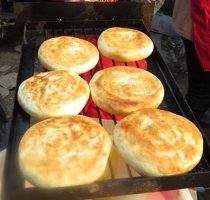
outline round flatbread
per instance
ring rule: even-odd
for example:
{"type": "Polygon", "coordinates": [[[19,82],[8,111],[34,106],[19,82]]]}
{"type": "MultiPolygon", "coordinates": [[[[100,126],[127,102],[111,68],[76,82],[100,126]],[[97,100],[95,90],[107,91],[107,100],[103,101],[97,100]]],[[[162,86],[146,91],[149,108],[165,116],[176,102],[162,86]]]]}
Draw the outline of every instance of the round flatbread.
{"type": "Polygon", "coordinates": [[[26,179],[36,186],[45,188],[52,187],[72,186],[91,183],[97,180],[104,172],[109,155],[112,143],[109,135],[103,127],[99,123],[88,117],[79,115],[67,116],[52,118],[39,122],[28,129],[21,140],[19,147],[19,152],[18,157],[20,169],[26,179]]]}
{"type": "Polygon", "coordinates": [[[148,36],[144,33],[140,31],[128,28],[114,27],[112,28],[107,29],[101,33],[98,39],[98,48],[101,53],[105,56],[114,60],[125,62],[131,62],[141,60],[147,58],[152,52],[154,48],[154,45],[152,41],[149,36],[148,36]]]}
{"type": "Polygon", "coordinates": [[[190,121],[183,117],[167,111],[156,109],[143,109],[130,115],[121,120],[116,126],[114,130],[114,142],[119,151],[126,161],[130,165],[138,172],[142,175],[149,176],[176,175],[188,172],[194,168],[199,162],[202,156],[203,150],[203,140],[202,135],[198,128],[190,121]]]}
{"type": "Polygon", "coordinates": [[[39,119],[43,119],[56,116],[69,115],[78,114],[84,107],[87,102],[90,95],[90,91],[89,86],[86,81],[76,74],[61,70],[40,73],[29,78],[22,82],[18,89],[18,100],[22,108],[30,115],[35,118],[39,119]]]}
{"type": "Polygon", "coordinates": [[[125,116],[133,112],[143,108],[155,108],[159,106],[163,99],[164,95],[164,89],[162,84],[160,80],[155,76],[149,72],[141,69],[127,66],[117,66],[104,69],[95,73],[91,80],[89,84],[91,92],[91,96],[93,101],[98,107],[107,112],[113,114],[118,115],[125,116]]]}
{"type": "Polygon", "coordinates": [[[59,36],[61,37],[57,37],[49,39],[43,42],[40,47],[38,51],[38,57],[40,61],[40,62],[46,69],[51,70],[66,70],[80,74],[86,72],[95,67],[99,59],[99,53],[97,48],[91,43],[85,40],[79,38],[68,36],[59,36]]]}

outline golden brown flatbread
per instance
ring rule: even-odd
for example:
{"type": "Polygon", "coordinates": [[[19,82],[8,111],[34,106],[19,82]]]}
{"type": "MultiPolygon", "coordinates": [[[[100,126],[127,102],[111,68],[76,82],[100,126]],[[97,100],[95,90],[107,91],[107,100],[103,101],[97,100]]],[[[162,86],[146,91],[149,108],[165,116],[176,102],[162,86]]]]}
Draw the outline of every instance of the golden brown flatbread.
{"type": "Polygon", "coordinates": [[[66,70],[80,74],[86,72],[95,67],[99,59],[99,53],[97,48],[91,43],[85,40],[79,38],[68,36],[59,36],[61,37],[57,37],[49,39],[43,42],[40,47],[38,53],[38,57],[40,61],[40,62],[46,69],[51,70],[66,70]]]}
{"type": "Polygon", "coordinates": [[[143,108],[155,108],[159,106],[163,99],[164,95],[164,89],[162,84],[160,80],[155,76],[151,73],[142,69],[126,66],[117,66],[104,69],[95,73],[91,80],[89,84],[91,92],[91,96],[93,101],[98,107],[107,112],[112,114],[125,116],[133,112],[143,108]]]}
{"type": "Polygon", "coordinates": [[[55,70],[57,71],[43,72],[33,76],[22,82],[18,89],[18,100],[22,108],[30,115],[35,118],[39,119],[43,119],[56,116],[69,115],[74,114],[78,114],[82,110],[86,103],[90,95],[90,91],[89,86],[86,81],[76,74],[72,73],[68,71],[60,70],[55,70]]]}
{"type": "Polygon", "coordinates": [[[105,56],[114,60],[125,62],[131,62],[141,60],[147,58],[152,52],[154,48],[154,46],[153,42],[150,38],[149,36],[142,32],[134,29],[118,27],[113,27],[107,29],[101,33],[98,39],[98,48],[101,53],[105,56]]]}
{"type": "Polygon", "coordinates": [[[112,144],[110,137],[106,130],[97,122],[90,118],[80,115],[75,115],[73,116],[66,116],[47,119],[36,124],[27,130],[20,142],[18,158],[21,172],[22,172],[26,179],[36,186],[45,188],[50,187],[55,187],[72,186],[91,183],[97,180],[103,173],[105,169],[112,144]]]}
{"type": "Polygon", "coordinates": [[[158,109],[143,109],[130,115],[121,120],[116,126],[113,133],[114,142],[119,151],[126,161],[130,165],[138,172],[142,175],[149,176],[176,175],[188,172],[194,168],[199,162],[202,156],[203,150],[203,140],[202,135],[198,128],[189,120],[179,115],[177,115],[171,112],[158,109]]]}

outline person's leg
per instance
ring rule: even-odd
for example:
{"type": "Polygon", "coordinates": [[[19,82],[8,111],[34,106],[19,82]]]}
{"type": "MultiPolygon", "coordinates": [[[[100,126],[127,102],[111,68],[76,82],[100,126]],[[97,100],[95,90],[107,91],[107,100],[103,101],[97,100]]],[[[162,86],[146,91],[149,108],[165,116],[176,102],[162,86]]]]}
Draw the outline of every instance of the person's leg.
{"type": "Polygon", "coordinates": [[[185,39],[183,39],[183,40],[185,47],[186,54],[186,58],[188,73],[188,90],[186,96],[186,98],[191,108],[198,120],[201,118],[204,113],[210,106],[210,72],[205,72],[203,71],[199,61],[192,41],[185,39]]]}

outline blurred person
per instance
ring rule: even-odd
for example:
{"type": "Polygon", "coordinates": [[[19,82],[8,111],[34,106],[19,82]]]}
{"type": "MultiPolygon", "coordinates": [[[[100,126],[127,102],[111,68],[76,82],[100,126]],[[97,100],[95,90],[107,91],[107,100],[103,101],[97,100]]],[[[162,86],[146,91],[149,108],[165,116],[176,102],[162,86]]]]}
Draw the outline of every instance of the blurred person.
{"type": "Polygon", "coordinates": [[[156,14],[160,9],[163,5],[165,1],[166,0],[155,0],[154,3],[155,3],[154,6],[154,14],[156,14]]]}
{"type": "Polygon", "coordinates": [[[129,0],[132,2],[147,3],[154,3],[154,10],[153,14],[156,14],[160,9],[163,5],[165,1],[166,0],[129,0]]]}
{"type": "Polygon", "coordinates": [[[174,5],[173,16],[173,26],[176,32],[182,37],[186,53],[186,59],[188,74],[188,88],[186,96],[186,99],[198,121],[210,124],[210,113],[206,112],[210,106],[210,0],[176,0],[174,5]]]}

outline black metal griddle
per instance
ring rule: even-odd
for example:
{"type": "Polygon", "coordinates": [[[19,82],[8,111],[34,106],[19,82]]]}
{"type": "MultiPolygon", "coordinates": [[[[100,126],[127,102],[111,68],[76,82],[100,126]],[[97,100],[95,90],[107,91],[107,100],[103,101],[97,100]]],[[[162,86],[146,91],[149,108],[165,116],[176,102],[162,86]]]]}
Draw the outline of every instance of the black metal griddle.
{"type": "MultiPolygon", "coordinates": [[[[15,102],[9,142],[6,156],[3,186],[3,200],[11,199],[9,200],[17,199],[24,200],[29,199],[33,200],[37,199],[64,200],[70,199],[75,200],[109,196],[124,195],[167,190],[185,188],[197,187],[202,186],[207,188],[210,184],[210,144],[203,132],[204,144],[204,151],[202,159],[195,169],[188,173],[182,175],[155,177],[147,177],[133,176],[130,167],[127,166],[129,177],[125,178],[116,178],[112,168],[111,162],[109,162],[109,169],[111,173],[111,178],[107,180],[96,181],[92,184],[74,187],[54,188],[50,189],[30,188],[24,188],[25,181],[19,169],[17,160],[18,148],[20,140],[25,132],[31,125],[31,117],[21,109],[15,97],[15,102]]],[[[135,18],[120,19],[116,17],[109,19],[100,19],[78,19],[68,20],[63,18],[47,21],[30,21],[25,23],[21,57],[17,83],[17,89],[21,82],[33,75],[35,71],[42,71],[37,58],[37,51],[41,43],[49,37],[54,37],[64,35],[76,36],[77,35],[83,35],[85,39],[90,35],[94,35],[96,40],[100,33],[107,28],[116,26],[132,28],[142,31],[149,35],[142,18],[135,18]]],[[[160,55],[156,47],[151,56],[147,58],[148,70],[158,77],[164,85],[165,93],[164,99],[159,108],[179,114],[191,120],[200,128],[187,103],[180,92],[174,79],[167,66],[160,55]]],[[[98,5],[82,3],[85,7],[91,5],[90,11],[95,6],[105,12],[107,4],[103,4],[104,10],[98,5]]],[[[104,125],[99,112],[98,117],[100,123],[104,125]]],[[[115,125],[116,123],[115,115],[112,120],[115,125]]],[[[77,7],[80,4],[71,4],[77,7]]],[[[92,71],[89,71],[90,75],[93,76],[92,71]]],[[[116,61],[112,61],[114,67],[116,61]]],[[[101,63],[101,69],[103,69],[103,64],[101,63]]],[[[130,3],[131,9],[134,9],[130,3]]],[[[129,64],[124,63],[125,66],[129,64]]]]}

